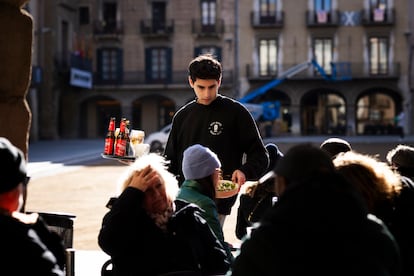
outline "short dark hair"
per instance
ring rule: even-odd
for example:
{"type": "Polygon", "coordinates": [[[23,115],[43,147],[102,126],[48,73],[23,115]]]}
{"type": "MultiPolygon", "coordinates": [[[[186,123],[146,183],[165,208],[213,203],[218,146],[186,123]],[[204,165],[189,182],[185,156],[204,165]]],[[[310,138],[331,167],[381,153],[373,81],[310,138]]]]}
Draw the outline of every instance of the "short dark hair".
{"type": "Polygon", "coordinates": [[[197,78],[202,79],[211,79],[220,80],[222,75],[222,67],[220,62],[211,54],[203,54],[193,59],[189,64],[188,69],[188,73],[194,83],[197,78]]]}

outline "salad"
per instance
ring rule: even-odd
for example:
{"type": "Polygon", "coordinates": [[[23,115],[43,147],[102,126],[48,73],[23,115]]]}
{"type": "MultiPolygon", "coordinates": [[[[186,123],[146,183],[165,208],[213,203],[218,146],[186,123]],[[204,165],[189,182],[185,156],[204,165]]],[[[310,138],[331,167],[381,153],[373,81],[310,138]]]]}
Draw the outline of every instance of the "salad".
{"type": "Polygon", "coordinates": [[[237,188],[236,183],[233,182],[229,180],[220,180],[220,181],[217,187],[217,191],[229,191],[233,190],[237,188]]]}

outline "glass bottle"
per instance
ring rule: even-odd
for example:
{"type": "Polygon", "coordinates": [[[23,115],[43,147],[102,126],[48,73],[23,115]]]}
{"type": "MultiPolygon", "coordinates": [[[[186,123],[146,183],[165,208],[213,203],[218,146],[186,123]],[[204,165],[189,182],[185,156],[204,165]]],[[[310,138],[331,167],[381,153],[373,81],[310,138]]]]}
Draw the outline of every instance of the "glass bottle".
{"type": "Polygon", "coordinates": [[[113,155],[114,153],[115,132],[115,123],[116,119],[115,117],[111,117],[110,120],[107,134],[105,138],[104,154],[107,155],[113,155]]]}
{"type": "Polygon", "coordinates": [[[120,128],[119,133],[116,139],[115,155],[117,156],[121,156],[122,157],[126,155],[126,136],[125,132],[126,124],[126,119],[124,118],[123,117],[120,124],[120,128]]]}

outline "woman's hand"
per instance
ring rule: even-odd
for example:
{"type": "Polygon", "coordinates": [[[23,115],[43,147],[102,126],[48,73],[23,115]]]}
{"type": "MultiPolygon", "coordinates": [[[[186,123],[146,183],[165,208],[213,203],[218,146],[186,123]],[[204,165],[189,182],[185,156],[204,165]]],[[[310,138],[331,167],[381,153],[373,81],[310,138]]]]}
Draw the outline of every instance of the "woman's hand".
{"type": "Polygon", "coordinates": [[[139,171],[136,171],[131,177],[128,186],[136,188],[144,192],[151,186],[159,182],[157,172],[153,170],[149,165],[143,169],[139,171]]]}

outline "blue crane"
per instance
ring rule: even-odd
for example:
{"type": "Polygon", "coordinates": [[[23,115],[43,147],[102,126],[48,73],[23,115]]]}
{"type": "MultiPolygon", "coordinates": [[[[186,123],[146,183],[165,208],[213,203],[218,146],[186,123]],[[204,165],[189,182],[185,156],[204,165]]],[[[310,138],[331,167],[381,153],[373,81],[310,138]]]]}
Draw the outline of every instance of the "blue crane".
{"type": "Polygon", "coordinates": [[[350,68],[350,63],[341,63],[337,64],[331,63],[332,69],[332,74],[330,75],[326,74],[325,70],[317,62],[313,57],[313,59],[294,66],[282,73],[277,78],[254,90],[239,100],[250,112],[255,120],[258,120],[261,116],[265,120],[273,120],[279,117],[280,102],[278,101],[263,102],[259,104],[248,103],[257,97],[266,93],[270,89],[278,85],[285,80],[301,72],[311,66],[313,66],[320,74],[324,79],[330,81],[347,80],[351,79],[350,68]],[[340,71],[341,75],[337,72],[340,71]]]}

